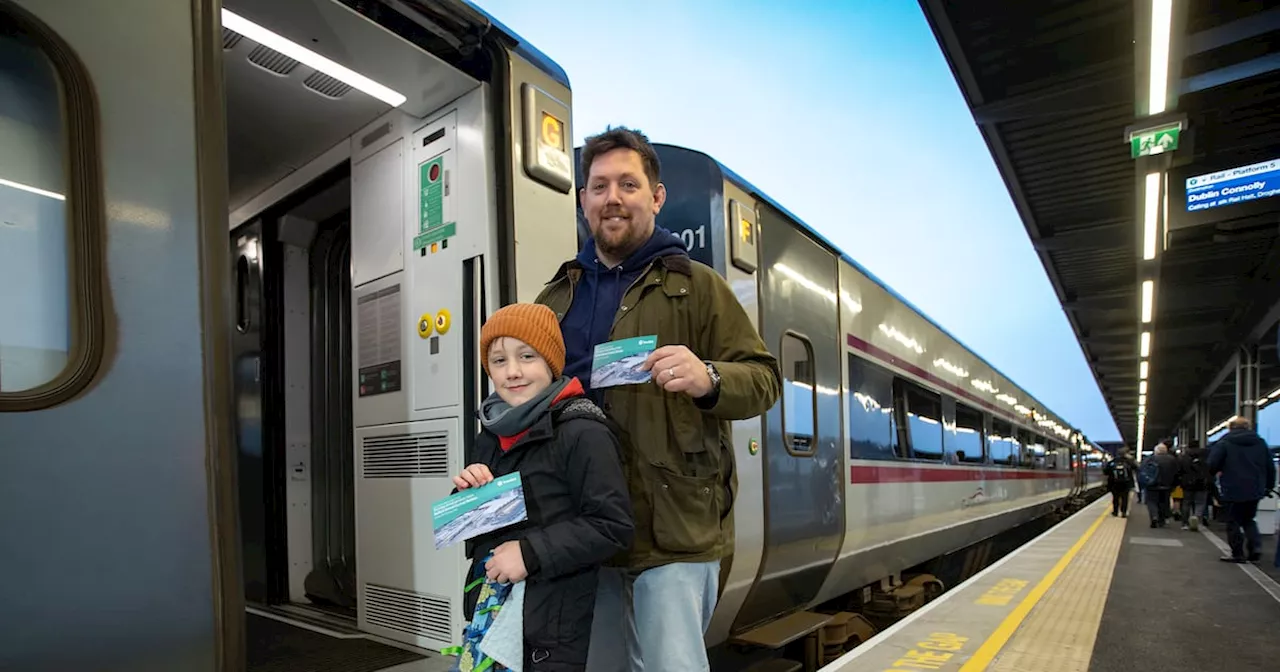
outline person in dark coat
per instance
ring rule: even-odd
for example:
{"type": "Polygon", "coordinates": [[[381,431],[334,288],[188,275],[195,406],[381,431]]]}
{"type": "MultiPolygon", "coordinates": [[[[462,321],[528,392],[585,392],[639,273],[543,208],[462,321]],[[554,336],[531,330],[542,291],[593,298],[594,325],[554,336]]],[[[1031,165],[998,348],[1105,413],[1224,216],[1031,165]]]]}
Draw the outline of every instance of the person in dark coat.
{"type": "Polygon", "coordinates": [[[1137,470],[1137,465],[1129,455],[1127,451],[1122,449],[1113,460],[1107,463],[1103,470],[1107,480],[1108,489],[1112,496],[1112,516],[1127,517],[1129,502],[1135,482],[1137,470]]]}
{"type": "Polygon", "coordinates": [[[1146,487],[1146,503],[1150,517],[1150,527],[1164,527],[1171,514],[1170,494],[1177,484],[1178,470],[1177,458],[1169,454],[1167,445],[1161,442],[1156,447],[1153,455],[1145,460],[1141,469],[1147,469],[1148,463],[1154,463],[1157,470],[1155,480],[1146,487]]]}
{"type": "Polygon", "coordinates": [[[535,304],[513,304],[496,311],[482,326],[480,341],[483,365],[496,391],[479,408],[481,431],[467,457],[467,467],[453,479],[459,490],[478,486],[505,475],[520,472],[528,520],[472,538],[465,546],[472,563],[463,608],[466,619],[474,613],[480,577],[501,583],[526,582],[523,613],[525,672],[568,672],[585,670],[592,626],[599,568],[605,561],[631,546],[634,526],[618,441],[603,411],[585,397],[579,379],[562,376],[566,351],[557,319],[549,308],[535,304]]]}
{"type": "Polygon", "coordinates": [[[1260,534],[1255,520],[1258,504],[1276,485],[1276,469],[1266,442],[1253,431],[1251,422],[1247,418],[1237,417],[1228,422],[1228,433],[1210,447],[1208,466],[1210,474],[1220,474],[1219,481],[1220,499],[1226,511],[1228,539],[1232,554],[1219,559],[1226,562],[1255,562],[1260,559],[1261,545],[1260,534]]]}
{"type": "MultiPolygon", "coordinates": [[[[1183,492],[1180,507],[1180,514],[1183,522],[1182,529],[1196,531],[1202,519],[1197,517],[1202,504],[1205,500],[1210,482],[1207,459],[1207,455],[1196,440],[1191,440],[1179,458],[1179,471],[1178,480],[1183,492]]],[[[1207,525],[1208,521],[1206,516],[1202,521],[1207,525]]]]}

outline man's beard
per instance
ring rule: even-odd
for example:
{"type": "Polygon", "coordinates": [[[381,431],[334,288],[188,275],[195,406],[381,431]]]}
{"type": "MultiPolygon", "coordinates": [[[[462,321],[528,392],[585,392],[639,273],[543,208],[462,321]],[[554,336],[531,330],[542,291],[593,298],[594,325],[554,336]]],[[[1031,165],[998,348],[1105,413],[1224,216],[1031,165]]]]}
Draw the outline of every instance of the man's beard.
{"type": "Polygon", "coordinates": [[[642,246],[644,242],[640,229],[633,220],[627,220],[625,228],[619,231],[606,231],[602,223],[600,230],[600,235],[596,237],[596,249],[620,261],[629,256],[642,246]]]}

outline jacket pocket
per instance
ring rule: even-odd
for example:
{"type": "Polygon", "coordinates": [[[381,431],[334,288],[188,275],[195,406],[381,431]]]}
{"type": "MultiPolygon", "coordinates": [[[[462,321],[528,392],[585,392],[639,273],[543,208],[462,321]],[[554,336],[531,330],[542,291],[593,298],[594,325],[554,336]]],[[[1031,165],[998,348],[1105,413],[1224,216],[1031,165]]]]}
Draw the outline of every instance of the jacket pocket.
{"type": "Polygon", "coordinates": [[[562,591],[556,589],[555,583],[533,582],[527,584],[523,614],[523,625],[526,649],[533,648],[548,650],[557,648],[561,639],[561,615],[564,598],[562,591]]]}
{"type": "Polygon", "coordinates": [[[683,553],[698,553],[710,550],[719,541],[721,516],[718,491],[720,479],[716,476],[690,476],[679,473],[662,465],[651,465],[650,492],[653,510],[653,533],[656,546],[667,551],[683,553]]]}

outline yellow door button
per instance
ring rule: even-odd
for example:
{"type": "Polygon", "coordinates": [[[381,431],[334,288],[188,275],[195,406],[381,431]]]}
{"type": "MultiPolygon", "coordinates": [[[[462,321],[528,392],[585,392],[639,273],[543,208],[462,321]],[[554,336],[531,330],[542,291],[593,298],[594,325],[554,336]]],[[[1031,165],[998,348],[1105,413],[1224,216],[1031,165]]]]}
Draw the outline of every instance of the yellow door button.
{"type": "Polygon", "coordinates": [[[420,318],[418,322],[417,329],[419,336],[424,339],[430,336],[434,324],[437,319],[430,313],[425,313],[420,318]]]}
{"type": "Polygon", "coordinates": [[[446,309],[441,309],[435,317],[435,330],[442,335],[448,332],[451,321],[450,312],[446,309]]]}

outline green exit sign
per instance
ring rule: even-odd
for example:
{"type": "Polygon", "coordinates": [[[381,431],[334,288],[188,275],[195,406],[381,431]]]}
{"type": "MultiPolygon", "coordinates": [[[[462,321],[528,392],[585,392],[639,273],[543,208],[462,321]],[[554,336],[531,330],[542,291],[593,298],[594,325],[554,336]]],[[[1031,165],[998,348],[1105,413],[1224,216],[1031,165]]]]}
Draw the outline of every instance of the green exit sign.
{"type": "Polygon", "coordinates": [[[1179,144],[1179,138],[1181,129],[1180,125],[1173,125],[1134,132],[1130,137],[1131,149],[1131,158],[1136,159],[1140,157],[1160,154],[1176,150],[1179,144]]]}

